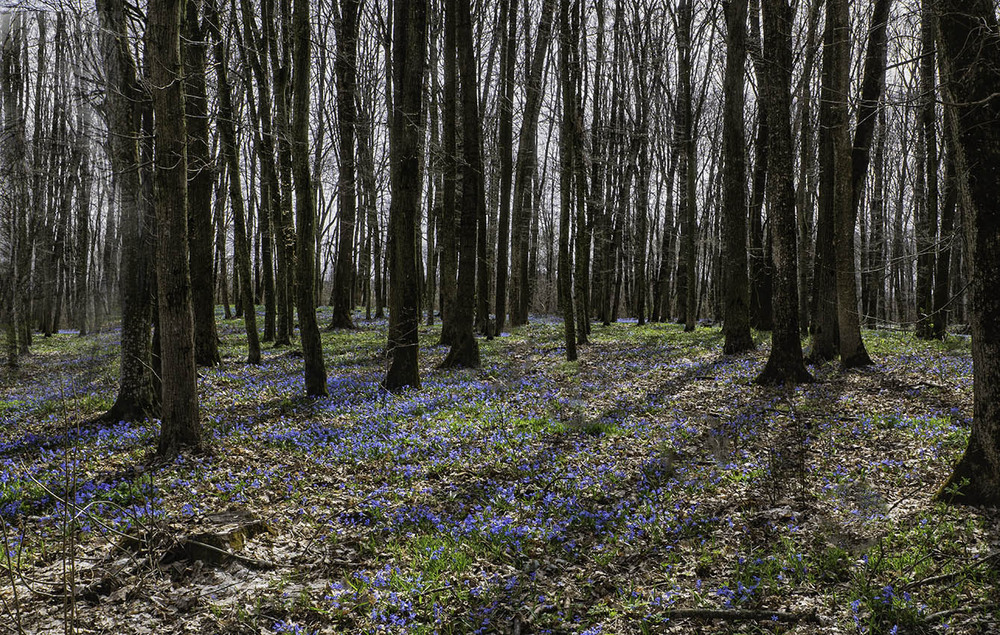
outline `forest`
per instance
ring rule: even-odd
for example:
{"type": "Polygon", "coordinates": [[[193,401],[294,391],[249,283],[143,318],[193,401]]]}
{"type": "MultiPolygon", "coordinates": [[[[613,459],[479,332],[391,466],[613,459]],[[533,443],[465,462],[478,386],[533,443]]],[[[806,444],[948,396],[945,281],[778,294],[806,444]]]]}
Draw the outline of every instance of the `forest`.
{"type": "Polygon", "coordinates": [[[835,633],[1000,633],[1000,3],[992,0],[7,0],[0,13],[0,633],[835,633]]]}

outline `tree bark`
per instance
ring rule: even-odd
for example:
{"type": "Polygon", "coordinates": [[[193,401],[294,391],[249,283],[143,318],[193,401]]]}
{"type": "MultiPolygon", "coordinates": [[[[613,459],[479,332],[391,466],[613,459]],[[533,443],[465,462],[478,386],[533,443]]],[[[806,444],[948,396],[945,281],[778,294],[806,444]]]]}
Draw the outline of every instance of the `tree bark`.
{"type": "Polygon", "coordinates": [[[199,411],[194,350],[194,332],[188,257],[187,205],[187,157],[184,97],[181,79],[183,75],[180,52],[180,29],[184,12],[183,0],[151,0],[148,6],[147,21],[147,44],[151,55],[150,71],[151,91],[155,121],[154,135],[155,151],[153,203],[157,220],[157,277],[162,371],[161,375],[162,399],[161,427],[157,453],[161,458],[175,455],[183,448],[200,450],[203,444],[199,411]]]}
{"type": "MultiPolygon", "coordinates": [[[[774,265],[768,239],[764,232],[763,210],[768,177],[768,141],[769,135],[768,116],[766,99],[757,98],[757,126],[754,144],[754,163],[751,181],[749,232],[749,243],[750,321],[751,327],[763,331],[770,331],[773,327],[773,289],[774,265]]],[[[760,0],[751,0],[749,7],[750,30],[748,34],[748,47],[759,87],[766,83],[766,70],[761,39],[760,0]]]]}
{"type": "Polygon", "coordinates": [[[577,360],[575,307],[573,299],[572,274],[572,264],[570,252],[570,210],[572,205],[573,149],[575,131],[573,121],[575,114],[574,93],[570,70],[570,50],[572,39],[569,23],[569,0],[561,0],[559,12],[560,32],[559,45],[559,68],[562,97],[562,110],[560,126],[560,211],[559,234],[558,279],[559,310],[563,317],[564,327],[564,340],[567,361],[577,360]]]}
{"type": "Polygon", "coordinates": [[[293,86],[292,159],[296,204],[297,256],[296,260],[297,272],[296,301],[304,365],[304,378],[306,394],[313,397],[327,395],[327,379],[321,339],[315,312],[316,303],[314,278],[315,266],[315,196],[309,164],[309,143],[311,46],[309,14],[309,0],[295,0],[292,19],[293,42],[293,86]]]}
{"type": "Polygon", "coordinates": [[[844,0],[828,0],[827,22],[829,28],[833,28],[834,52],[833,80],[836,96],[832,106],[832,129],[834,160],[835,253],[836,271],[837,314],[841,363],[844,368],[862,367],[872,363],[861,337],[858,305],[855,258],[855,240],[856,208],[853,201],[852,151],[848,97],[850,88],[851,45],[848,1],[844,0]]]}
{"type": "Polygon", "coordinates": [[[497,150],[500,154],[500,204],[497,247],[496,278],[496,316],[495,333],[499,336],[505,324],[507,309],[507,292],[510,252],[511,201],[513,174],[513,110],[514,70],[516,59],[517,41],[516,32],[518,0],[501,0],[500,7],[501,20],[498,26],[501,32],[500,73],[498,146],[497,150]]]}
{"type": "Polygon", "coordinates": [[[474,334],[474,322],[476,307],[476,277],[478,242],[478,227],[485,224],[485,196],[483,178],[482,148],[475,57],[469,0],[448,0],[446,20],[455,20],[455,30],[462,111],[462,201],[460,223],[459,265],[457,291],[452,318],[453,338],[451,349],[440,367],[445,368],[461,367],[476,368],[480,366],[479,346],[474,334]]]}
{"type": "Polygon", "coordinates": [[[248,345],[248,364],[258,364],[262,362],[251,281],[250,244],[247,234],[245,208],[239,157],[235,133],[231,89],[216,0],[206,0],[207,24],[213,40],[213,48],[216,70],[219,105],[218,127],[220,134],[220,153],[228,171],[230,204],[233,217],[235,257],[234,269],[237,274],[238,297],[242,299],[244,324],[248,345]]]}
{"type": "Polygon", "coordinates": [[[457,282],[458,268],[458,239],[457,198],[459,174],[457,132],[458,86],[457,63],[457,25],[452,12],[446,10],[444,24],[443,64],[444,68],[444,91],[442,107],[443,121],[443,151],[442,155],[443,177],[442,207],[440,219],[442,226],[439,243],[441,251],[440,276],[441,310],[442,324],[439,344],[451,346],[455,343],[457,326],[454,320],[458,298],[457,282]]]}
{"type": "Polygon", "coordinates": [[[935,36],[935,19],[934,0],[921,0],[921,56],[919,64],[919,111],[918,124],[922,131],[923,162],[921,166],[923,187],[922,206],[918,207],[918,215],[916,225],[917,265],[916,278],[916,334],[919,339],[930,339],[934,337],[933,320],[933,280],[935,264],[935,243],[938,219],[938,160],[936,127],[935,36]]]}
{"type": "Polygon", "coordinates": [[[97,0],[97,9],[104,36],[101,49],[106,75],[106,96],[111,164],[116,176],[120,223],[121,256],[120,265],[122,327],[119,390],[114,404],[100,419],[107,421],[140,421],[158,413],[159,396],[154,389],[151,361],[152,347],[151,339],[153,263],[152,211],[143,195],[144,182],[149,178],[148,169],[141,167],[139,145],[142,112],[149,104],[138,78],[138,71],[130,49],[123,0],[97,0]]]}
{"type": "Polygon", "coordinates": [[[939,58],[945,102],[953,111],[949,133],[957,151],[957,173],[966,175],[962,183],[962,198],[967,207],[970,224],[966,233],[972,260],[972,349],[974,368],[974,415],[968,448],[938,496],[942,500],[973,505],[1000,506],[1000,197],[996,188],[1000,180],[1000,101],[995,93],[1000,81],[1000,28],[993,0],[940,0],[937,4],[939,58]]]}
{"type": "Polygon", "coordinates": [[[418,363],[419,291],[416,278],[417,256],[414,235],[420,208],[421,181],[420,158],[423,153],[422,94],[426,47],[427,0],[393,0],[393,32],[392,43],[393,81],[393,104],[390,133],[391,175],[390,231],[391,243],[390,255],[389,324],[388,348],[389,364],[383,385],[387,390],[397,391],[407,387],[420,388],[418,363]]]}
{"type": "Polygon", "coordinates": [[[681,312],[685,331],[693,331],[696,323],[696,244],[697,234],[695,188],[693,187],[697,169],[695,149],[691,78],[691,53],[692,5],[691,0],[681,0],[677,10],[678,16],[677,35],[678,45],[678,103],[677,110],[678,140],[682,149],[679,173],[680,190],[679,205],[681,220],[681,265],[678,277],[678,300],[683,308],[681,312]]]}
{"type": "Polygon", "coordinates": [[[767,83],[762,88],[769,119],[768,197],[770,202],[772,249],[775,267],[774,302],[774,326],[770,356],[765,367],[755,382],[762,384],[810,382],[812,378],[804,365],[799,334],[795,210],[795,195],[793,185],[793,149],[790,120],[791,99],[790,92],[792,62],[791,45],[792,11],[787,0],[763,0],[764,44],[767,83]]]}
{"type": "Polygon", "coordinates": [[[195,335],[195,361],[200,366],[213,366],[221,362],[218,346],[212,278],[213,253],[212,210],[212,190],[214,174],[211,163],[208,133],[208,105],[206,93],[206,52],[199,15],[199,1],[187,0],[182,50],[185,68],[184,81],[188,154],[188,235],[195,335]]]}
{"type": "Polygon", "coordinates": [[[519,138],[514,180],[512,242],[511,283],[509,291],[510,317],[512,326],[526,325],[530,306],[530,273],[529,258],[530,244],[528,230],[532,225],[532,179],[535,168],[535,150],[538,122],[541,106],[543,71],[552,33],[555,0],[544,0],[525,87],[525,101],[519,138]]]}
{"type": "Polygon", "coordinates": [[[354,140],[356,115],[357,51],[359,0],[341,0],[339,23],[337,34],[337,57],[334,65],[337,82],[337,113],[339,140],[338,213],[340,225],[333,293],[333,311],[329,329],[353,328],[354,246],[356,211],[356,173],[354,140]]]}
{"type": "Polygon", "coordinates": [[[749,284],[747,266],[747,219],[744,114],[745,105],[744,80],[746,57],[746,42],[747,0],[730,0],[726,5],[727,45],[723,139],[724,154],[723,249],[722,265],[724,294],[724,353],[732,355],[752,350],[755,346],[750,330],[749,315],[749,284]]]}
{"type": "MultiPolygon", "coordinates": [[[[834,102],[838,99],[835,73],[837,60],[836,43],[836,19],[832,22],[828,19],[824,30],[821,92],[820,96],[818,149],[819,157],[819,191],[816,227],[816,245],[813,282],[812,335],[809,359],[815,363],[834,359],[839,351],[839,333],[837,321],[836,271],[835,266],[836,252],[834,246],[836,219],[835,192],[835,157],[833,133],[834,125],[834,102]]],[[[827,0],[828,12],[831,3],[827,0]]]]}

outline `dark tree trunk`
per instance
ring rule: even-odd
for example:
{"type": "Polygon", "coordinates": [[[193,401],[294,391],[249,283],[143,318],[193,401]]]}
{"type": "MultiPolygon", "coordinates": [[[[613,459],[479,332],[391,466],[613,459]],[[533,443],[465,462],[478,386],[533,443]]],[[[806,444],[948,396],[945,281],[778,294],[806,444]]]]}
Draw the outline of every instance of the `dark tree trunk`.
{"type": "Polygon", "coordinates": [[[944,500],[974,505],[1000,506],[1000,197],[996,188],[1000,180],[1000,101],[996,97],[996,88],[1000,83],[1000,30],[993,0],[940,0],[937,4],[941,74],[946,103],[953,104],[950,130],[956,151],[957,174],[964,174],[961,197],[971,225],[966,233],[972,259],[972,348],[974,367],[974,416],[968,447],[938,497],[944,500]]]}
{"type": "MultiPolygon", "coordinates": [[[[258,228],[260,232],[265,300],[265,323],[263,341],[277,341],[277,314],[279,307],[278,290],[284,295],[283,269],[276,280],[274,265],[275,254],[280,262],[284,261],[284,243],[275,241],[277,211],[281,205],[281,196],[275,160],[275,143],[271,118],[272,104],[269,77],[265,70],[269,44],[266,33],[271,27],[267,21],[272,20],[273,0],[265,0],[261,5],[261,13],[265,22],[263,34],[256,34],[253,10],[248,0],[241,0],[240,4],[243,27],[244,58],[251,68],[257,87],[256,110],[253,97],[248,91],[248,104],[255,121],[255,148],[260,167],[261,180],[258,228]]],[[[234,266],[234,279],[238,277],[238,269],[234,266]]]]}
{"type": "MultiPolygon", "coordinates": [[[[879,116],[879,105],[884,90],[887,47],[887,26],[892,0],[875,0],[871,25],[869,29],[863,80],[852,152],[852,212],[855,220],[860,210],[870,161],[871,147],[874,139],[879,116]]],[[[873,250],[869,246],[864,252],[864,263],[869,266],[862,268],[862,306],[866,323],[871,324],[875,311],[872,300],[873,287],[871,274],[873,250]]],[[[870,242],[874,240],[882,241],[881,221],[875,213],[868,228],[870,242]]],[[[870,190],[870,198],[877,202],[881,200],[881,178],[876,178],[870,190]]],[[[877,162],[884,160],[884,142],[880,140],[879,150],[883,155],[877,162]]],[[[881,171],[881,165],[877,165],[875,169],[881,171]]]]}
{"type": "Polygon", "coordinates": [[[561,0],[559,14],[560,30],[559,45],[559,68],[562,97],[562,111],[560,127],[560,207],[558,273],[559,311],[563,315],[566,355],[568,361],[577,360],[576,341],[575,308],[573,298],[572,275],[572,264],[570,252],[570,212],[572,204],[573,154],[574,136],[576,132],[573,120],[575,113],[574,93],[570,69],[570,49],[572,42],[569,21],[569,0],[561,0]]]}
{"type": "Polygon", "coordinates": [[[828,20],[824,32],[821,96],[819,115],[819,193],[817,219],[816,250],[814,265],[814,292],[812,312],[812,338],[809,358],[816,363],[835,358],[839,351],[839,333],[837,321],[837,294],[829,290],[836,290],[835,250],[834,243],[836,211],[835,202],[835,161],[833,131],[834,103],[837,99],[835,69],[837,55],[834,29],[835,25],[828,20]]]}
{"type": "MultiPolygon", "coordinates": [[[[93,177],[90,158],[90,140],[86,133],[91,128],[91,116],[90,105],[81,101],[78,107],[77,128],[74,151],[79,155],[78,204],[75,278],[75,319],[80,335],[86,335],[91,325],[90,315],[91,295],[88,283],[90,260],[91,237],[90,224],[91,199],[93,187],[93,177]]],[[[79,76],[76,80],[76,91],[78,95],[82,94],[79,76]]],[[[77,54],[82,58],[82,52],[78,46],[77,54]]]]}
{"type": "Polygon", "coordinates": [[[496,276],[496,318],[495,331],[498,336],[505,325],[507,309],[507,293],[510,245],[511,199],[513,175],[513,108],[514,74],[517,45],[516,29],[517,19],[517,0],[501,0],[500,21],[499,27],[502,40],[500,58],[500,95],[498,145],[497,150],[500,154],[500,204],[497,249],[496,276]]]}
{"type": "Polygon", "coordinates": [[[338,213],[340,229],[333,289],[333,311],[329,328],[353,328],[354,244],[356,209],[356,179],[354,138],[356,117],[357,51],[359,0],[342,0],[337,41],[337,55],[334,67],[337,80],[337,110],[339,141],[338,213]]]}
{"type": "Polygon", "coordinates": [[[455,19],[458,70],[461,84],[463,162],[461,170],[462,181],[462,199],[460,223],[459,265],[457,291],[452,318],[453,340],[449,352],[442,364],[442,368],[464,367],[477,369],[480,365],[479,347],[473,330],[476,305],[476,275],[478,239],[477,230],[478,224],[485,224],[485,199],[481,139],[475,57],[469,0],[447,0],[446,21],[455,19]]]}
{"type": "Polygon", "coordinates": [[[745,107],[744,80],[746,57],[746,42],[747,0],[729,0],[726,13],[727,46],[723,140],[724,150],[723,250],[722,265],[723,274],[725,354],[738,354],[754,348],[749,319],[749,284],[747,266],[747,220],[744,112],[745,107]]]}
{"type": "Polygon", "coordinates": [[[248,345],[248,364],[260,364],[261,357],[251,279],[249,239],[247,235],[244,199],[235,133],[231,89],[228,74],[228,67],[221,33],[216,0],[206,0],[207,24],[213,40],[213,50],[215,61],[219,102],[218,126],[220,134],[220,153],[228,171],[230,204],[233,217],[235,257],[234,269],[236,274],[238,294],[244,308],[243,316],[248,345]]]}
{"type": "Polygon", "coordinates": [[[309,164],[309,139],[311,48],[310,43],[309,0],[295,0],[292,21],[294,47],[293,62],[293,84],[292,163],[296,203],[297,257],[296,261],[297,271],[296,301],[304,365],[304,379],[306,394],[310,396],[327,396],[327,380],[321,338],[316,318],[315,275],[315,196],[309,164]]]}
{"type": "MultiPolygon", "coordinates": [[[[935,272],[933,326],[935,339],[944,339],[946,335],[951,303],[951,268],[953,232],[958,196],[957,176],[955,166],[954,149],[949,147],[945,163],[945,195],[942,204],[940,230],[940,245],[935,272]]],[[[945,109],[945,120],[950,119],[949,109],[945,109]]],[[[949,122],[945,122],[945,131],[949,128],[949,122]]],[[[948,140],[947,145],[952,145],[948,140]]]]}
{"type": "Polygon", "coordinates": [[[122,327],[119,390],[114,404],[101,418],[107,421],[139,421],[158,413],[159,395],[155,392],[151,367],[151,341],[153,265],[153,242],[151,210],[143,195],[144,180],[149,178],[148,169],[141,168],[139,146],[142,112],[148,105],[147,96],[143,92],[127,34],[124,0],[98,0],[97,9],[104,35],[102,50],[107,83],[106,98],[111,150],[110,159],[116,178],[119,207],[121,251],[120,271],[122,327]]]}
{"type": "Polygon", "coordinates": [[[215,320],[212,276],[213,254],[212,209],[212,191],[214,175],[211,163],[208,133],[208,105],[206,93],[206,52],[199,15],[199,1],[186,0],[182,53],[185,67],[184,81],[188,154],[188,218],[191,288],[194,319],[195,359],[199,366],[213,366],[221,362],[218,346],[218,336],[215,320]]]}
{"type": "Polygon", "coordinates": [[[443,123],[443,151],[441,159],[443,166],[443,182],[440,245],[441,253],[440,276],[441,309],[442,323],[440,344],[451,346],[456,342],[456,324],[454,320],[458,295],[457,284],[458,264],[458,232],[456,215],[458,182],[457,110],[458,106],[457,43],[456,20],[446,14],[444,30],[443,63],[444,69],[443,123]]]}
{"type": "Polygon", "coordinates": [[[543,0],[541,15],[525,88],[525,101],[519,138],[517,159],[514,174],[511,280],[509,295],[511,325],[518,326],[526,324],[530,307],[530,268],[529,263],[530,241],[527,231],[532,225],[532,178],[535,171],[535,150],[538,122],[541,106],[543,71],[551,37],[555,0],[543,0]]]}
{"type": "Polygon", "coordinates": [[[934,337],[933,320],[933,280],[935,264],[935,243],[938,219],[938,160],[936,127],[935,36],[935,10],[933,0],[921,0],[921,56],[919,64],[919,125],[922,131],[923,161],[921,167],[923,174],[922,206],[918,206],[918,216],[916,224],[917,267],[916,276],[916,334],[919,339],[930,339],[934,337]]]}
{"type": "Polygon", "coordinates": [[[765,384],[808,382],[813,379],[804,365],[799,335],[795,208],[795,195],[793,185],[793,148],[790,120],[791,99],[790,92],[792,62],[791,33],[793,14],[787,0],[763,0],[765,74],[767,81],[762,88],[769,119],[769,134],[768,197],[770,202],[772,249],[775,267],[774,302],[774,323],[771,352],[767,364],[755,382],[765,384]]]}
{"type": "Polygon", "coordinates": [[[150,69],[151,90],[155,122],[154,206],[157,220],[157,276],[160,334],[162,402],[161,427],[157,455],[164,457],[175,455],[183,448],[200,450],[203,445],[199,410],[194,349],[194,332],[188,257],[187,204],[187,162],[184,97],[181,80],[183,76],[180,53],[180,30],[183,14],[183,0],[151,0],[148,6],[147,21],[147,44],[151,58],[150,69]]]}
{"type": "Polygon", "coordinates": [[[420,388],[418,363],[419,291],[416,278],[417,256],[414,236],[420,208],[421,181],[420,160],[423,153],[422,94],[426,47],[427,0],[393,0],[393,17],[393,107],[390,132],[391,174],[390,235],[390,267],[388,355],[390,359],[383,385],[387,390],[396,391],[407,387],[420,388]]]}
{"type": "MultiPolygon", "coordinates": [[[[773,327],[773,289],[774,263],[764,230],[763,211],[768,174],[769,121],[766,100],[758,98],[757,103],[757,127],[754,145],[754,165],[751,183],[749,230],[749,241],[750,323],[752,328],[769,332],[773,327]]],[[[758,86],[766,84],[765,67],[761,39],[760,16],[760,0],[751,0],[749,16],[751,29],[748,35],[748,42],[758,86]]]]}
{"type": "Polygon", "coordinates": [[[678,137],[682,150],[679,174],[679,211],[681,219],[681,259],[678,280],[678,300],[683,308],[681,312],[685,331],[693,331],[696,323],[696,245],[697,235],[695,190],[693,186],[696,178],[696,146],[693,136],[694,125],[693,118],[691,77],[692,21],[692,0],[681,0],[677,10],[678,16],[677,36],[678,44],[678,100],[677,115],[678,137]]]}
{"type": "MultiPolygon", "coordinates": [[[[834,160],[835,255],[836,271],[837,315],[841,363],[846,368],[861,367],[872,363],[861,337],[858,309],[855,257],[855,240],[856,208],[853,201],[852,151],[848,102],[850,87],[851,44],[848,0],[827,0],[827,14],[828,28],[833,28],[835,62],[833,68],[833,81],[836,97],[832,105],[832,129],[834,160]]],[[[869,137],[859,139],[865,147],[865,155],[870,144],[870,128],[861,127],[858,132],[869,137]]],[[[877,65],[879,60],[872,60],[871,65],[877,65]]]]}

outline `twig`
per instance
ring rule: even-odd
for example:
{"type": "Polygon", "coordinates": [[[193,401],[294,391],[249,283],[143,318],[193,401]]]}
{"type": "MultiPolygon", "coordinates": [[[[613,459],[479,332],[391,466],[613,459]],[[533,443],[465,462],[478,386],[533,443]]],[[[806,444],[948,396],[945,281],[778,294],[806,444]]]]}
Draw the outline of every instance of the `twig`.
{"type": "Polygon", "coordinates": [[[941,611],[925,616],[924,620],[928,622],[933,622],[941,620],[955,614],[971,612],[984,612],[990,610],[994,610],[1000,606],[1000,604],[989,604],[985,605],[977,605],[965,606],[941,611]]]}
{"type": "Polygon", "coordinates": [[[279,567],[274,563],[245,556],[192,539],[185,539],[186,543],[192,545],[238,560],[262,569],[275,569],[279,567]]]}
{"type": "Polygon", "coordinates": [[[739,609],[717,609],[696,608],[692,609],[673,609],[666,611],[665,616],[672,619],[714,619],[732,621],[773,621],[789,623],[804,621],[811,622],[823,625],[828,621],[815,613],[739,609]]]}
{"type": "Polygon", "coordinates": [[[942,574],[929,577],[903,585],[901,590],[911,590],[925,585],[951,581],[965,574],[974,568],[992,560],[1000,557],[1000,551],[996,551],[979,558],[970,563],[958,571],[946,574],[942,574]]]}

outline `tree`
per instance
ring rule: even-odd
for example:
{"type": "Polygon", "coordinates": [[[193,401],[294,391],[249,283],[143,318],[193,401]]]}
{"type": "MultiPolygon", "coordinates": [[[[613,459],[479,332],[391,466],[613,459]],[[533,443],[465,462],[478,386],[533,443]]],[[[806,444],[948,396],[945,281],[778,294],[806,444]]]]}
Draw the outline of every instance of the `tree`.
{"type": "Polygon", "coordinates": [[[157,246],[156,250],[161,361],[162,408],[160,437],[157,452],[159,456],[175,456],[183,447],[199,451],[202,446],[194,351],[194,332],[188,259],[187,204],[187,146],[180,51],[180,27],[184,12],[183,0],[150,0],[147,12],[147,44],[149,48],[151,92],[155,123],[154,133],[155,151],[153,204],[157,221],[157,246]]]}
{"type": "Polygon", "coordinates": [[[143,92],[127,34],[124,0],[97,0],[98,15],[104,34],[101,47],[106,77],[106,104],[109,133],[110,162],[117,177],[117,199],[120,212],[121,347],[119,390],[114,404],[100,419],[107,421],[139,421],[158,413],[159,396],[154,389],[151,360],[152,284],[153,279],[152,210],[142,192],[150,177],[149,169],[140,161],[139,139],[143,112],[148,106],[148,95],[143,92]]]}
{"type": "Polygon", "coordinates": [[[182,51],[185,69],[184,78],[186,127],[188,142],[188,221],[191,283],[195,330],[195,358],[198,365],[211,366],[220,363],[213,291],[212,194],[214,171],[211,164],[208,128],[208,105],[206,93],[206,52],[199,16],[199,1],[187,0],[182,51]]]}
{"type": "Polygon", "coordinates": [[[248,364],[258,364],[262,361],[259,341],[251,280],[250,249],[246,226],[246,216],[239,158],[235,132],[231,89],[216,0],[206,0],[206,22],[213,41],[213,53],[215,61],[219,107],[218,125],[220,136],[220,154],[229,174],[229,197],[234,223],[235,268],[237,272],[239,295],[244,307],[243,316],[248,345],[248,364]]]}
{"type": "MultiPolygon", "coordinates": [[[[852,152],[852,211],[855,220],[861,208],[866,179],[870,163],[871,148],[879,118],[884,116],[879,107],[884,92],[887,48],[887,27],[892,0],[877,0],[873,6],[872,20],[869,30],[866,56],[852,152]]],[[[880,135],[876,168],[870,195],[873,216],[867,229],[870,243],[882,244],[881,198],[883,186],[881,173],[884,157],[885,137],[884,133],[880,135]]],[[[870,261],[875,252],[869,248],[863,254],[863,285],[862,295],[868,294],[862,301],[865,317],[871,324],[877,311],[873,301],[874,287],[881,285],[882,278],[877,271],[878,266],[870,261]]]]}
{"type": "Polygon", "coordinates": [[[442,112],[443,126],[443,146],[441,154],[441,161],[443,172],[442,203],[439,220],[441,226],[439,246],[441,251],[440,266],[440,283],[442,324],[440,339],[440,345],[453,345],[456,335],[456,323],[454,319],[458,294],[456,277],[458,272],[458,245],[456,227],[456,218],[458,175],[457,113],[458,105],[457,42],[457,23],[448,14],[453,12],[445,10],[444,26],[443,61],[444,79],[442,112]]]}
{"type": "Polygon", "coordinates": [[[920,128],[918,148],[918,157],[922,157],[920,168],[922,172],[915,195],[917,202],[916,239],[917,247],[916,288],[916,334],[919,339],[934,338],[933,317],[933,280],[935,264],[935,243],[938,219],[938,161],[936,123],[935,76],[935,12],[932,0],[921,0],[921,54],[919,62],[919,83],[918,124],[920,128]]]}
{"type": "Polygon", "coordinates": [[[327,396],[326,374],[321,338],[315,314],[315,196],[309,164],[309,130],[310,108],[309,102],[311,57],[309,11],[309,0],[295,0],[292,21],[294,43],[293,68],[293,83],[292,166],[294,175],[296,206],[296,262],[297,270],[296,303],[304,363],[305,393],[310,396],[327,396]]]}
{"type": "Polygon", "coordinates": [[[3,116],[0,121],[0,181],[4,186],[0,201],[6,216],[3,220],[9,229],[6,235],[6,255],[10,261],[7,271],[3,272],[7,279],[0,297],[4,299],[6,328],[7,348],[7,365],[12,368],[18,367],[24,341],[22,334],[22,323],[27,322],[28,303],[24,302],[23,283],[28,278],[21,253],[26,249],[26,209],[24,193],[24,154],[25,134],[18,91],[23,82],[21,60],[23,40],[23,15],[5,12],[0,18],[0,97],[3,116]]]}
{"type": "Polygon", "coordinates": [[[572,36],[569,24],[569,0],[561,0],[559,14],[560,29],[559,48],[559,68],[562,97],[562,113],[560,129],[560,210],[558,270],[558,290],[560,310],[563,316],[566,353],[567,361],[577,360],[575,324],[575,308],[573,298],[572,273],[572,264],[570,252],[570,209],[572,205],[572,194],[575,127],[573,121],[575,114],[574,88],[570,71],[570,48],[572,44],[572,36]]]}
{"type": "Polygon", "coordinates": [[[513,107],[514,73],[517,43],[516,34],[517,12],[518,0],[500,0],[500,22],[498,26],[501,33],[498,144],[497,150],[500,154],[500,203],[497,248],[496,275],[496,317],[495,332],[499,335],[505,323],[507,310],[507,288],[510,244],[511,196],[513,176],[513,107]]]}
{"type": "MultiPolygon", "coordinates": [[[[838,25],[836,13],[833,20],[829,19],[831,2],[827,0],[828,14],[823,37],[822,78],[820,96],[818,153],[819,157],[819,187],[813,284],[813,289],[836,289],[835,249],[834,242],[836,212],[835,197],[834,104],[838,99],[836,81],[836,71],[838,54],[836,41],[838,25]]],[[[814,363],[834,359],[839,351],[837,316],[837,294],[814,292],[812,310],[812,335],[809,357],[814,363]]]]}
{"type": "Polygon", "coordinates": [[[724,354],[738,354],[754,348],[749,321],[749,287],[746,239],[747,234],[746,172],[744,118],[744,78],[746,58],[746,42],[747,0],[730,0],[726,5],[727,42],[724,125],[723,133],[725,171],[724,175],[723,226],[723,270],[725,295],[724,316],[724,354]]]}
{"type": "Polygon", "coordinates": [[[427,42],[427,0],[393,0],[392,68],[393,94],[390,133],[391,173],[390,234],[391,245],[390,252],[389,324],[388,345],[389,364],[383,386],[392,392],[407,387],[420,388],[418,365],[419,289],[417,282],[417,253],[415,241],[415,228],[420,209],[421,182],[420,159],[423,153],[422,94],[427,42]]]}
{"type": "Polygon", "coordinates": [[[946,133],[951,136],[959,174],[966,175],[961,184],[961,195],[970,223],[966,236],[972,259],[972,351],[974,367],[974,414],[968,447],[938,496],[942,500],[973,505],[1000,506],[1000,197],[996,188],[1000,180],[1000,101],[995,90],[1000,83],[1000,27],[994,2],[990,0],[938,0],[936,7],[938,26],[939,62],[945,105],[953,110],[946,133]]]}
{"type": "Polygon", "coordinates": [[[337,40],[337,55],[334,65],[337,82],[337,117],[339,141],[338,213],[340,226],[333,292],[333,311],[329,328],[354,328],[352,316],[354,277],[354,242],[356,211],[356,173],[354,140],[356,115],[357,56],[358,18],[360,0],[342,0],[337,40]]]}
{"type": "Polygon", "coordinates": [[[535,170],[535,150],[539,116],[541,108],[543,75],[547,53],[552,34],[555,0],[543,0],[541,15],[525,87],[525,98],[518,144],[518,152],[514,172],[512,226],[511,239],[512,247],[511,278],[509,292],[509,308],[511,324],[517,326],[526,324],[530,305],[530,274],[528,229],[532,224],[532,176],[535,170]]]}
{"type": "Polygon", "coordinates": [[[696,318],[696,237],[697,233],[696,218],[695,183],[697,172],[696,147],[693,136],[693,118],[691,76],[691,51],[692,5],[691,0],[681,0],[677,10],[678,82],[679,89],[677,111],[678,142],[682,147],[679,171],[679,213],[681,217],[681,248],[680,269],[678,275],[678,300],[682,308],[681,315],[686,331],[694,331],[696,318]]]}
{"type": "Polygon", "coordinates": [[[861,337],[857,292],[854,242],[855,238],[856,213],[853,198],[852,148],[848,104],[850,85],[851,44],[849,22],[849,9],[847,0],[828,0],[827,11],[828,28],[833,28],[834,52],[833,83],[836,97],[832,105],[832,129],[834,160],[834,211],[835,228],[834,237],[836,272],[837,315],[841,364],[848,368],[869,365],[871,361],[861,337]]]}
{"type": "Polygon", "coordinates": [[[774,325],[771,351],[766,366],[756,379],[756,383],[767,384],[807,382],[813,380],[804,364],[799,336],[795,207],[795,195],[793,185],[793,149],[790,118],[791,99],[790,92],[792,61],[791,45],[792,9],[786,0],[763,0],[765,73],[766,83],[762,88],[768,119],[768,197],[770,202],[772,247],[775,269],[774,292],[774,325]]]}
{"type": "Polygon", "coordinates": [[[485,225],[485,195],[483,179],[482,145],[477,90],[475,53],[469,0],[449,0],[447,20],[456,20],[455,31],[462,110],[462,138],[463,158],[461,171],[462,197],[459,240],[459,266],[456,297],[454,302],[452,320],[453,340],[448,354],[442,364],[442,368],[463,367],[477,369],[480,365],[479,347],[474,332],[474,318],[476,294],[476,278],[479,224],[485,225]]]}

